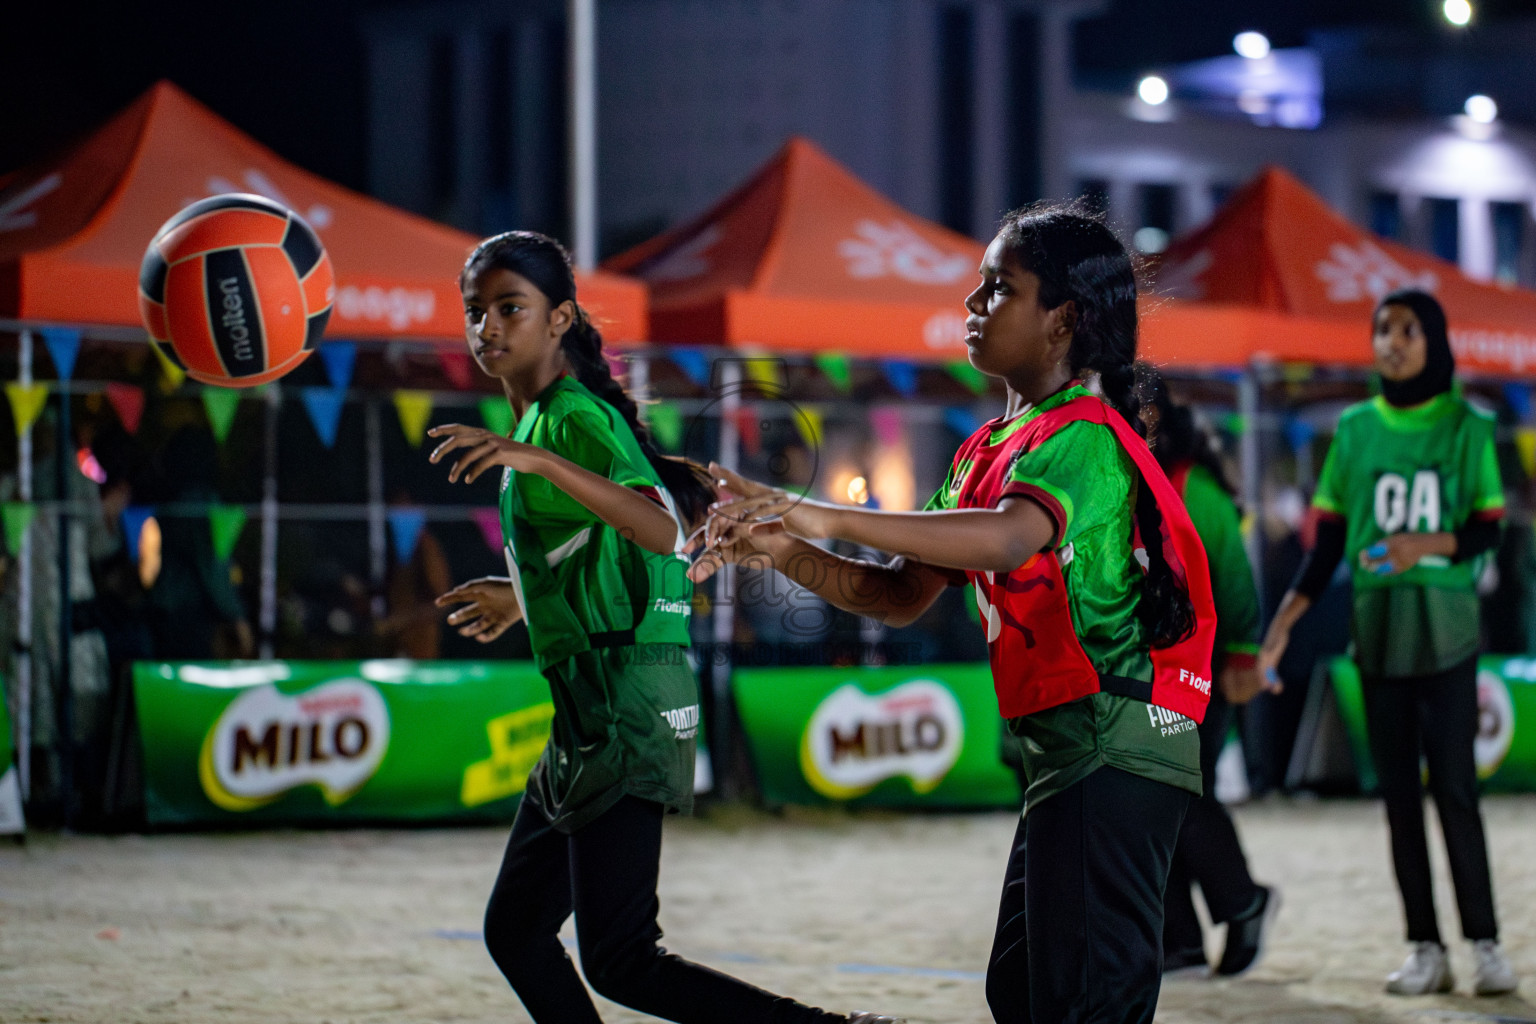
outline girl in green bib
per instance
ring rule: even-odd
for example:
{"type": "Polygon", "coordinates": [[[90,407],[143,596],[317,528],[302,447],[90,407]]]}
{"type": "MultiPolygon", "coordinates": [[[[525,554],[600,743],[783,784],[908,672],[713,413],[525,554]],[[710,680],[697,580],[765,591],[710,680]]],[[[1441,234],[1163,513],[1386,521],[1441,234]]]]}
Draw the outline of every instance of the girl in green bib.
{"type": "Polygon", "coordinates": [[[922,512],[882,511],[812,502],[711,467],[734,498],[710,519],[709,546],[691,570],[696,583],[726,560],[776,569],[838,607],[897,626],[913,622],[951,584],[974,588],[1002,714],[1022,751],[1026,803],[1005,873],[985,991],[993,1016],[1001,1023],[1151,1022],[1160,988],[1164,890],[1180,824],[1200,784],[1198,723],[1209,693],[1214,617],[1204,551],[1177,495],[1136,431],[1146,374],[1137,360],[1137,287],[1129,253],[1103,222],[1069,207],[1042,207],[1010,213],[982,259],[980,284],[966,299],[969,361],[1008,385],[1008,408],[963,443],[944,483],[922,512]],[[838,557],[810,542],[834,537],[898,555],[887,565],[838,557]]]}
{"type": "Polygon", "coordinates": [[[1489,865],[1478,797],[1473,745],[1478,726],[1476,674],[1480,639],[1476,578],[1481,555],[1495,547],[1505,506],[1496,461],[1493,420],[1467,403],[1456,384],[1444,312],[1434,297],[1415,289],[1387,294],[1374,312],[1372,344],[1383,393],[1343,411],[1311,504],[1319,515],[1316,542],[1277,609],[1260,651],[1260,669],[1272,678],[1296,623],[1323,591],[1341,558],[1348,558],[1353,582],[1352,647],[1361,674],[1370,749],[1387,814],[1393,862],[1412,950],[1402,967],[1387,976],[1387,992],[1411,995],[1450,991],[1454,982],[1436,918],[1423,810],[1422,753],[1446,842],[1463,933],[1474,945],[1476,994],[1512,992],[1517,982],[1498,941],[1489,865]]]}
{"type": "Polygon", "coordinates": [[[890,1024],[889,1016],[828,1014],[667,953],[659,944],[657,885],[663,816],[691,808],[700,705],[696,678],[686,657],[692,601],[683,524],[702,522],[714,491],[694,465],[656,452],[630,398],[610,375],[598,332],[577,302],[569,257],[556,241],[532,232],[511,232],[485,240],[471,254],[461,275],[467,343],[482,371],[501,380],[517,421],[512,438],[458,423],[434,428],[433,463],[452,457],[449,480],[470,483],[493,468],[501,471],[500,504],[508,577],[477,580],[443,596],[439,604],[466,603],[450,620],[484,641],[525,619],[536,662],[550,684],[554,710],[549,743],[528,781],[484,920],[487,948],[534,1020],[543,1024],[597,1024],[600,1018],[557,933],[573,912],[586,982],[604,997],[669,1020],[702,1024],[725,1020],[783,1024],[890,1024]]]}

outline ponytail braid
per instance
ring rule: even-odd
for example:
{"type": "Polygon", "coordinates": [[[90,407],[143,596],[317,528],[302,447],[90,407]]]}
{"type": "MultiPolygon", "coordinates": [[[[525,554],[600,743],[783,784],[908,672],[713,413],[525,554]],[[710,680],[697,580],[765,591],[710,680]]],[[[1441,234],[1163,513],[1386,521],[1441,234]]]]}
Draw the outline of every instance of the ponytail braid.
{"type": "Polygon", "coordinates": [[[511,231],[483,240],[469,256],[460,275],[461,286],[473,276],[492,266],[519,274],[540,290],[553,307],[569,301],[575,310],[574,319],[562,339],[563,350],[579,382],[619,412],[631,430],[645,456],[676,503],[678,513],[688,531],[701,524],[715,495],[705,468],[688,460],[664,455],[657,450],[647,427],[640,420],[635,402],[612,375],[603,352],[601,334],[576,300],[576,286],[569,254],[558,241],[534,231],[511,231]]]}
{"type": "MultiPolygon", "coordinates": [[[[1074,302],[1076,317],[1068,359],[1072,373],[1095,372],[1104,398],[1144,437],[1146,432],[1140,414],[1142,403],[1151,397],[1151,367],[1137,361],[1136,269],[1126,248],[1102,220],[1078,203],[1031,206],[1006,215],[999,233],[1006,253],[1040,280],[1039,301],[1045,310],[1074,302]]],[[[1163,547],[1167,540],[1162,516],[1149,487],[1137,480],[1134,518],[1148,559],[1137,610],[1154,648],[1168,647],[1192,634],[1197,621],[1187,590],[1167,560],[1163,547]]]]}

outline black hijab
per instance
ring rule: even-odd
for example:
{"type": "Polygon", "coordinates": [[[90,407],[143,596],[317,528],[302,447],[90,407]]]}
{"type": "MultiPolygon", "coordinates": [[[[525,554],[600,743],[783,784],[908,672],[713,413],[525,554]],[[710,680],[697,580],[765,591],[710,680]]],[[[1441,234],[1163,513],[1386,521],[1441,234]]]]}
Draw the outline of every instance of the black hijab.
{"type": "Polygon", "coordinates": [[[1373,329],[1376,317],[1385,305],[1401,305],[1415,313],[1425,335],[1426,357],[1424,368],[1414,377],[1401,381],[1381,380],[1382,395],[1392,406],[1407,407],[1421,404],[1451,389],[1456,364],[1449,343],[1445,314],[1439,302],[1426,292],[1414,289],[1403,289],[1388,294],[1381,299],[1372,317],[1373,329]]]}

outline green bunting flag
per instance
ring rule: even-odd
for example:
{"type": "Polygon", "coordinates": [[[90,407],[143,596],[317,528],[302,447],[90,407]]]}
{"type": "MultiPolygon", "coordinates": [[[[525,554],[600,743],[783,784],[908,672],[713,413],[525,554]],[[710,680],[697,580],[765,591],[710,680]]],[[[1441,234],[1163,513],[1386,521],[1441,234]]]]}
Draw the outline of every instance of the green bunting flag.
{"type": "Polygon", "coordinates": [[[974,394],[980,394],[988,390],[989,378],[967,360],[959,360],[946,364],[946,369],[951,376],[969,389],[974,394]]]}
{"type": "Polygon", "coordinates": [[[201,399],[211,428],[218,443],[222,445],[225,441],[230,430],[241,396],[239,392],[228,388],[209,386],[202,390],[201,399]]]}
{"type": "Polygon", "coordinates": [[[13,555],[19,553],[22,540],[36,513],[36,506],[29,502],[4,502],[0,507],[0,518],[3,518],[4,537],[7,550],[13,555]]]}
{"type": "Polygon", "coordinates": [[[851,361],[847,356],[839,353],[819,353],[814,358],[814,363],[833,384],[839,393],[847,394],[851,386],[851,361]]]}
{"type": "Polygon", "coordinates": [[[244,507],[237,505],[222,505],[216,504],[209,507],[208,516],[215,554],[218,559],[225,560],[229,558],[248,517],[244,507]]]}
{"type": "Polygon", "coordinates": [[[670,451],[677,451],[682,439],[682,419],[680,410],[674,405],[662,401],[646,407],[646,417],[653,435],[661,447],[670,451]]]}
{"type": "Polygon", "coordinates": [[[482,420],[487,428],[500,436],[508,436],[513,426],[513,411],[506,397],[493,397],[489,396],[479,400],[478,407],[482,420]]]}

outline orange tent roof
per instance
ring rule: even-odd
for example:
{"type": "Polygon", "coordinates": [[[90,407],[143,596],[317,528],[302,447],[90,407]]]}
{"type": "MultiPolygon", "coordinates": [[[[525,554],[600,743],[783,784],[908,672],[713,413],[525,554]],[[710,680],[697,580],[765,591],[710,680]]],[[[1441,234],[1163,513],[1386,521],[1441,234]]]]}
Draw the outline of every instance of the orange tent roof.
{"type": "Polygon", "coordinates": [[[811,143],[795,137],[748,180],[697,219],[610,259],[604,266],[639,277],[650,285],[652,338],[658,341],[762,348],[782,352],[831,351],[854,355],[934,360],[965,359],[963,300],[975,282],[984,247],[973,239],[915,217],[875,191],[811,143]]]}
{"type": "MultiPolygon", "coordinates": [[[[348,190],[284,161],[169,83],[162,81],[61,159],[0,177],[0,317],[22,321],[138,327],[136,291],[140,258],[159,226],[187,203],[209,195],[237,191],[261,193],[295,209],[316,229],[332,259],[337,278],[337,297],[327,333],[349,338],[463,339],[463,318],[455,277],[476,237],[424,219],[348,190]]],[[[579,296],[615,341],[644,339],[646,331],[645,288],[639,283],[601,272],[579,278],[579,296]]]]}
{"type": "Polygon", "coordinates": [[[1235,194],[1208,224],[1174,241],[1159,263],[1155,289],[1170,301],[1151,300],[1143,318],[1143,352],[1155,362],[1178,365],[1241,365],[1258,356],[1287,361],[1366,365],[1372,362],[1368,324],[1377,299],[1393,289],[1416,286],[1437,295],[1446,310],[1459,367],[1488,373],[1523,375],[1536,368],[1536,292],[1473,281],[1454,264],[1373,235],[1351,223],[1285,171],[1269,167],[1235,194]]]}

